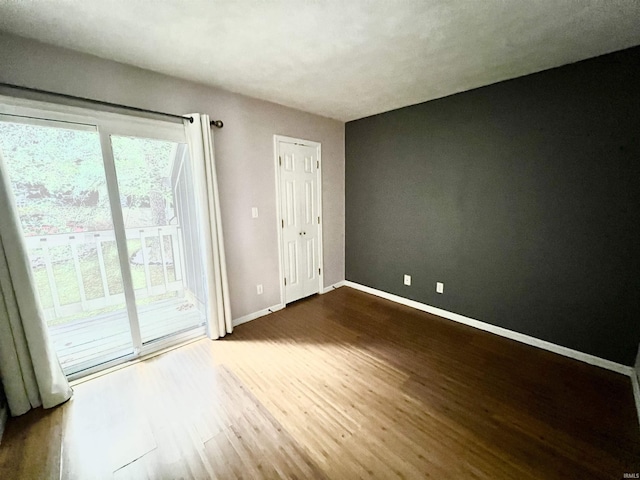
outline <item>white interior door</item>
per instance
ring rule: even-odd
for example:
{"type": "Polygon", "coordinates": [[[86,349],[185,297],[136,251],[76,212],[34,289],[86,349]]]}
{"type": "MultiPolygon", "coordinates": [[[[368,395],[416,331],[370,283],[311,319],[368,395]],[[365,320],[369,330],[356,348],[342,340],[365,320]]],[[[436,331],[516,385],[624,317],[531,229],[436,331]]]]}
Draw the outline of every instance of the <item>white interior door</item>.
{"type": "Polygon", "coordinates": [[[319,292],[321,271],[320,258],[319,209],[320,199],[318,188],[318,170],[319,166],[318,147],[298,143],[279,141],[278,146],[280,177],[282,244],[282,255],[283,255],[285,303],[289,303],[319,292]]]}

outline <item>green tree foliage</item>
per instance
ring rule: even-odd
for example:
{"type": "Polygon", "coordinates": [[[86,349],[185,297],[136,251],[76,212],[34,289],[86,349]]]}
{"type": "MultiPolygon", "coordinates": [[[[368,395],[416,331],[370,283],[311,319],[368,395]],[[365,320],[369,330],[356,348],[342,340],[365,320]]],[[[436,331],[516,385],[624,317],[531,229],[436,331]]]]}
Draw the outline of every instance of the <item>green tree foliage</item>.
{"type": "Polygon", "coordinates": [[[50,194],[67,195],[78,198],[89,191],[98,190],[104,183],[99,141],[96,132],[80,131],[0,122],[0,145],[9,169],[13,185],[21,191],[45,185],[50,194]]]}
{"type": "MultiPolygon", "coordinates": [[[[9,174],[24,230],[27,235],[110,229],[112,225],[99,137],[96,131],[61,128],[39,125],[0,122],[0,149],[9,174]]],[[[165,224],[164,212],[171,195],[169,176],[174,156],[175,144],[156,140],[122,137],[113,137],[112,142],[118,177],[121,203],[129,209],[152,209],[153,225],[165,224]]]]}
{"type": "Polygon", "coordinates": [[[112,144],[118,175],[121,199],[129,208],[139,208],[146,207],[151,209],[152,217],[151,225],[167,225],[165,204],[171,201],[172,192],[169,177],[172,164],[175,157],[175,143],[128,137],[112,137],[112,144]]]}

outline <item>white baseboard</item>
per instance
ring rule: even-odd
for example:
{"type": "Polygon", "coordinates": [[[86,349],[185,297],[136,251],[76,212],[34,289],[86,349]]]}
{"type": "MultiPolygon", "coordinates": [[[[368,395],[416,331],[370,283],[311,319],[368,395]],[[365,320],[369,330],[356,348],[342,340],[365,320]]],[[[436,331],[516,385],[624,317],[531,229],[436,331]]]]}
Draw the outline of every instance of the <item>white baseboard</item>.
{"type": "MultiPolygon", "coordinates": [[[[233,320],[232,323],[234,327],[261,317],[282,309],[286,306],[282,304],[279,304],[244,316],[233,320]]],[[[324,288],[318,293],[323,294],[345,285],[345,281],[339,282],[324,288]]]]}
{"type": "Polygon", "coordinates": [[[283,304],[278,304],[271,307],[255,312],[233,320],[232,323],[234,327],[261,317],[282,309],[285,307],[283,304]]]}
{"type": "Polygon", "coordinates": [[[345,281],[343,280],[327,287],[323,288],[320,293],[323,294],[325,294],[333,290],[343,286],[345,285],[345,281]]]}
{"type": "MultiPolygon", "coordinates": [[[[285,308],[285,304],[278,304],[271,307],[255,312],[233,320],[232,323],[234,327],[261,317],[282,309],[285,308]]],[[[345,285],[345,281],[342,281],[321,289],[320,294],[324,294],[328,292],[345,285]]]]}
{"type": "Polygon", "coordinates": [[[0,443],[1,445],[3,435],[9,415],[8,412],[8,407],[9,406],[5,405],[1,407],[0,408],[0,443]]]}
{"type": "Polygon", "coordinates": [[[510,339],[581,361],[596,366],[629,376],[635,376],[634,368],[582,352],[558,345],[523,334],[454,313],[435,307],[355,283],[350,281],[345,281],[346,286],[368,293],[423,311],[510,339]]]}

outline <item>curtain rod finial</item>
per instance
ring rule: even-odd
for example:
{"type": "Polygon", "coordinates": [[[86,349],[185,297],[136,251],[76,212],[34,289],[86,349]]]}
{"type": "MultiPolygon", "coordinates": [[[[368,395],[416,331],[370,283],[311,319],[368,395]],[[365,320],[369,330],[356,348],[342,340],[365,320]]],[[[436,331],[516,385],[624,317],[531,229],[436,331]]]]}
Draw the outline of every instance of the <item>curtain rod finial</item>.
{"type": "Polygon", "coordinates": [[[224,125],[222,121],[220,120],[212,120],[210,123],[211,125],[216,127],[219,128],[223,128],[224,125]]]}

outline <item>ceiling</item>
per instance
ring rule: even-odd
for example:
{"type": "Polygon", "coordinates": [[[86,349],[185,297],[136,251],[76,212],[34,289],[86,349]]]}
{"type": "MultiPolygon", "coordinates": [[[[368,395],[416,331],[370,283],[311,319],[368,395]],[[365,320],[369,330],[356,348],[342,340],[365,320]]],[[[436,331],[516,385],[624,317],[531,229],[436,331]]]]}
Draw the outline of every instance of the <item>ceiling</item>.
{"type": "Polygon", "coordinates": [[[0,30],[273,102],[344,121],[356,119],[640,44],[640,0],[242,0],[230,1],[208,0],[0,0],[0,30]]]}

